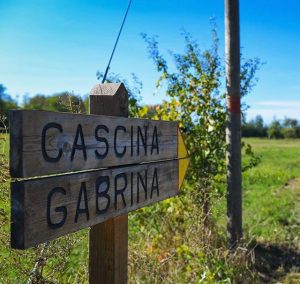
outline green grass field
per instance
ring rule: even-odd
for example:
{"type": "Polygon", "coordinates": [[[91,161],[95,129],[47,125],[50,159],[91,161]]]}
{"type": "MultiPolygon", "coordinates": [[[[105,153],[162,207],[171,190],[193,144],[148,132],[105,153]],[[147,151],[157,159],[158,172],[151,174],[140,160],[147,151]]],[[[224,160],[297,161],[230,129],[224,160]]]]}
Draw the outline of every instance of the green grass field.
{"type": "Polygon", "coordinates": [[[244,192],[243,201],[244,234],[248,241],[255,240],[257,261],[256,266],[257,270],[267,277],[265,282],[279,280],[283,283],[300,283],[300,140],[288,140],[246,139],[246,142],[252,145],[255,153],[261,157],[261,162],[258,166],[247,171],[243,176],[243,188],[244,192]]]}
{"type": "MultiPolygon", "coordinates": [[[[300,140],[285,140],[245,139],[251,145],[256,155],[260,157],[261,162],[255,167],[250,169],[243,173],[243,224],[245,244],[249,252],[255,252],[255,263],[247,273],[260,273],[259,279],[265,279],[267,283],[274,280],[286,283],[300,283],[300,153],[300,140]]],[[[196,246],[197,242],[193,242],[193,228],[196,224],[180,217],[186,213],[180,211],[180,202],[178,198],[171,201],[166,201],[160,208],[157,204],[147,210],[130,214],[129,247],[130,283],[158,283],[163,277],[166,283],[198,283],[200,279],[204,279],[202,283],[232,283],[230,278],[237,273],[229,264],[219,260],[217,255],[222,250],[224,255],[226,248],[215,250],[211,248],[211,259],[207,259],[202,251],[197,250],[196,246]],[[154,226],[173,226],[174,236],[165,236],[154,226]],[[194,271],[205,268],[208,261],[212,268],[208,271],[203,270],[198,278],[194,271]],[[152,212],[160,212],[161,223],[149,219],[156,215],[152,212]],[[157,252],[155,258],[151,256],[157,252]],[[182,238],[185,233],[187,238],[182,238]],[[161,273],[166,275],[157,275],[161,273]]],[[[9,220],[9,180],[7,176],[7,169],[1,168],[0,202],[0,224],[4,233],[0,235],[0,283],[23,283],[29,276],[24,271],[30,271],[38,255],[40,247],[23,252],[13,252],[8,248],[9,220]]],[[[87,275],[87,229],[77,233],[71,234],[69,238],[61,238],[55,241],[53,252],[44,269],[51,279],[57,279],[56,283],[80,283],[87,275]],[[64,252],[70,249],[69,258],[60,267],[57,259],[64,259],[64,252]],[[61,269],[52,271],[53,266],[61,269]]],[[[222,235],[226,235],[226,217],[225,198],[214,208],[218,232],[222,235]]],[[[8,159],[8,144],[3,134],[0,138],[0,148],[3,165],[8,159]]]]}
{"type": "Polygon", "coordinates": [[[5,157],[8,157],[9,145],[8,136],[0,133],[0,154],[5,155],[5,157]]]}
{"type": "Polygon", "coordinates": [[[256,238],[261,241],[299,246],[300,198],[300,140],[279,140],[247,139],[246,142],[253,146],[255,153],[261,157],[261,162],[258,166],[247,171],[243,176],[243,180],[244,200],[243,204],[244,214],[244,229],[249,238],[256,238]]]}

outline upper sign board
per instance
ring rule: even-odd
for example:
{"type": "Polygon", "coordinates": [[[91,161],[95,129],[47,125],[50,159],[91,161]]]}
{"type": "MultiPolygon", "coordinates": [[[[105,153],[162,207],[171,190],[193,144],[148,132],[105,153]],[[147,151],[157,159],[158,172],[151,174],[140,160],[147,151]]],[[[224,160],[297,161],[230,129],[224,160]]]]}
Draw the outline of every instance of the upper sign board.
{"type": "Polygon", "coordinates": [[[10,112],[10,169],[12,177],[21,178],[40,176],[112,167],[116,166],[134,164],[178,158],[178,123],[168,121],[125,118],[96,115],[89,115],[27,110],[15,110],[10,112]]]}

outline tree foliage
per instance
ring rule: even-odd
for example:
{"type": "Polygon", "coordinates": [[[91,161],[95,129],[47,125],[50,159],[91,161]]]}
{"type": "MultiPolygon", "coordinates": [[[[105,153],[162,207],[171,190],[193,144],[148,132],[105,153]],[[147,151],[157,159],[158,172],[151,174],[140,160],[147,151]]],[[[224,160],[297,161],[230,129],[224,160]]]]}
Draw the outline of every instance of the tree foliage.
{"type": "Polygon", "coordinates": [[[0,116],[3,117],[3,121],[0,121],[0,128],[2,128],[4,127],[4,123],[7,123],[8,112],[10,109],[14,109],[18,108],[17,103],[16,101],[12,99],[10,95],[6,92],[6,89],[4,85],[2,84],[0,84],[0,116]]]}
{"type": "Polygon", "coordinates": [[[57,93],[50,96],[42,95],[44,94],[38,94],[34,96],[29,98],[25,98],[24,104],[23,108],[26,109],[39,110],[56,111],[63,112],[82,113],[86,113],[88,110],[87,106],[84,100],[80,95],[76,95],[68,92],[60,92],[62,93],[57,93]]]}
{"type": "Polygon", "coordinates": [[[300,138],[300,126],[297,120],[295,119],[285,118],[282,122],[279,120],[274,119],[271,123],[268,128],[268,136],[270,139],[275,138],[275,139],[284,138],[300,138]]]}
{"type": "Polygon", "coordinates": [[[286,138],[300,138],[300,126],[298,120],[290,118],[285,118],[283,121],[275,119],[268,125],[265,125],[262,117],[259,115],[254,119],[253,119],[248,122],[244,122],[242,126],[242,137],[261,137],[273,139],[286,138]]]}
{"type": "MultiPolygon", "coordinates": [[[[147,245],[145,254],[143,248],[131,256],[133,264],[130,268],[131,273],[137,281],[151,278],[151,282],[163,281],[173,283],[224,283],[231,278],[238,282],[252,282],[247,280],[246,269],[242,268],[246,261],[241,261],[237,255],[233,257],[237,262],[237,266],[232,262],[226,260],[220,252],[225,248],[223,235],[224,231],[217,227],[212,218],[212,203],[215,211],[224,192],[225,162],[226,95],[224,89],[225,78],[223,62],[218,53],[219,42],[216,31],[213,29],[213,42],[210,48],[202,51],[189,34],[184,33],[185,49],[183,53],[171,53],[172,64],[159,51],[157,38],[143,35],[148,47],[149,55],[159,73],[157,88],[161,88],[168,98],[160,104],[155,106],[144,106],[138,111],[141,117],[156,119],[173,120],[179,121],[179,125],[184,137],[191,161],[185,185],[181,190],[179,198],[169,199],[156,204],[150,208],[143,208],[137,216],[134,212],[130,220],[140,232],[136,235],[147,245]],[[145,259],[146,265],[141,264],[141,259],[145,259]],[[155,272],[146,271],[151,267],[155,272]],[[232,271],[228,273],[227,265],[232,271]]],[[[242,65],[242,93],[244,97],[255,84],[255,73],[259,66],[259,60],[247,60],[242,65]]],[[[250,146],[245,145],[245,153],[251,157],[243,167],[246,170],[257,164],[259,160],[254,156],[250,146]]]]}
{"type": "MultiPolygon", "coordinates": [[[[184,33],[185,49],[184,53],[170,53],[175,64],[175,70],[171,70],[167,61],[163,55],[159,51],[157,39],[143,34],[143,37],[147,44],[150,57],[153,61],[157,70],[160,74],[157,83],[158,88],[162,87],[166,89],[166,94],[168,98],[161,105],[157,106],[155,114],[150,115],[152,118],[161,119],[176,120],[180,122],[180,127],[185,137],[186,145],[188,149],[191,161],[189,169],[188,180],[200,190],[210,190],[214,184],[213,181],[220,178],[223,174],[225,169],[225,152],[226,148],[225,141],[226,115],[226,95],[224,89],[225,76],[224,71],[223,61],[219,55],[219,41],[215,27],[212,31],[213,42],[210,48],[202,51],[197,43],[188,33],[184,33]]],[[[260,62],[257,58],[243,62],[241,70],[241,96],[247,95],[254,85],[256,80],[255,74],[260,66],[260,62]]],[[[142,109],[141,114],[147,116],[149,111],[142,109]]]]}
{"type": "Polygon", "coordinates": [[[267,137],[267,133],[268,129],[267,126],[264,125],[264,122],[262,116],[258,115],[256,117],[248,122],[244,122],[242,126],[242,136],[245,137],[267,137]]]}

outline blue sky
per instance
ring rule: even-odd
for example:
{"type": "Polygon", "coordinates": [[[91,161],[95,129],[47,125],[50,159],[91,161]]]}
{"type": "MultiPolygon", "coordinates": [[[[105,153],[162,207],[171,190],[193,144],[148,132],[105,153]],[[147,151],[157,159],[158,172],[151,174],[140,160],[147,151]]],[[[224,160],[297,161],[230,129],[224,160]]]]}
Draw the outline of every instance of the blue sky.
{"type": "MultiPolygon", "coordinates": [[[[69,91],[86,95],[97,82],[96,70],[104,71],[127,5],[127,0],[72,0],[0,0],[0,83],[4,84],[12,96],[21,99],[26,93],[33,95],[37,93],[50,94],[61,91],[69,91]]],[[[266,121],[270,121],[273,117],[282,118],[286,116],[300,118],[300,2],[296,0],[240,0],[241,26],[241,44],[244,57],[258,57],[266,63],[258,73],[259,81],[257,86],[245,100],[251,107],[248,113],[248,119],[258,114],[262,114],[266,121]]],[[[164,99],[163,92],[154,96],[157,74],[152,63],[147,54],[146,46],[139,34],[143,32],[152,35],[158,35],[161,51],[165,53],[170,49],[179,52],[183,50],[183,42],[181,34],[182,27],[190,32],[203,49],[211,45],[210,28],[210,18],[215,17],[220,38],[220,55],[224,54],[224,0],[188,0],[158,1],[134,0],[111,66],[111,71],[119,74],[128,79],[133,71],[143,83],[142,99],[144,103],[157,103],[164,99]]]]}

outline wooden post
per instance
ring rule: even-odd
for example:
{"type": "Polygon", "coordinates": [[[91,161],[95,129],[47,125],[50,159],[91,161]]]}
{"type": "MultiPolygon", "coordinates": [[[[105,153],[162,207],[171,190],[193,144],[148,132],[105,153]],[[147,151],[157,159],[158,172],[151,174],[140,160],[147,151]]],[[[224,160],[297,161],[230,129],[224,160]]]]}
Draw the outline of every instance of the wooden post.
{"type": "MultiPolygon", "coordinates": [[[[127,283],[128,242],[128,214],[125,214],[94,226],[90,228],[89,245],[89,284],[116,284],[127,283]]],[[[92,89],[90,97],[90,114],[117,116],[128,117],[128,94],[123,84],[120,84],[105,84],[97,85],[92,89]]]]}
{"type": "Polygon", "coordinates": [[[228,115],[226,136],[227,146],[227,207],[229,243],[231,249],[238,243],[242,236],[242,192],[241,187],[242,183],[241,170],[241,127],[240,104],[240,46],[239,23],[239,0],[225,0],[225,43],[226,65],[226,81],[228,105],[228,115]]]}

